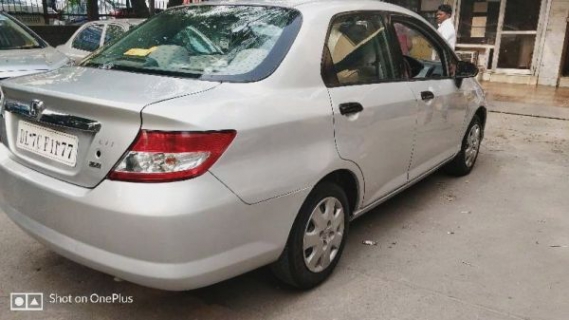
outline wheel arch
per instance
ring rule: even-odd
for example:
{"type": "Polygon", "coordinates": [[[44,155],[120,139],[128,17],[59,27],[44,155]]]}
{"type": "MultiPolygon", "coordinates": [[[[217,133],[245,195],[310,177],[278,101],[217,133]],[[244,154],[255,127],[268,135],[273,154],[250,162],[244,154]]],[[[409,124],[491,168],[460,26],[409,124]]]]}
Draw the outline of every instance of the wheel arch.
{"type": "Polygon", "coordinates": [[[354,212],[358,206],[360,199],[361,193],[362,193],[358,179],[355,173],[347,169],[338,169],[328,174],[319,181],[316,185],[324,181],[332,182],[336,184],[344,190],[348,199],[350,210],[350,215],[354,212]]]}
{"type": "Polygon", "coordinates": [[[487,110],[485,106],[481,106],[476,110],[475,115],[476,115],[480,118],[482,127],[482,137],[483,139],[487,117],[487,110]]]}

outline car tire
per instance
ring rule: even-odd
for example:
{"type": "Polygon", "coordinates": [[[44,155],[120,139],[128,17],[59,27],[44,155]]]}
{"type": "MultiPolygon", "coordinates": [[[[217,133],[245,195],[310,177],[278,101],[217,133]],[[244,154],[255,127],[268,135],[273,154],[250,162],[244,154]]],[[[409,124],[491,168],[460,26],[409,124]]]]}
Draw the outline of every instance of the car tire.
{"type": "Polygon", "coordinates": [[[304,202],[294,223],[285,248],[277,262],[273,264],[271,268],[276,277],[288,284],[301,289],[309,289],[318,285],[328,278],[338,263],[345,245],[349,227],[350,210],[345,192],[336,184],[325,181],[315,187],[304,202]]]}
{"type": "Polygon", "coordinates": [[[460,152],[444,167],[445,172],[451,175],[458,176],[464,176],[469,174],[472,170],[477,159],[483,135],[483,127],[480,118],[475,114],[463,138],[460,152]]]}

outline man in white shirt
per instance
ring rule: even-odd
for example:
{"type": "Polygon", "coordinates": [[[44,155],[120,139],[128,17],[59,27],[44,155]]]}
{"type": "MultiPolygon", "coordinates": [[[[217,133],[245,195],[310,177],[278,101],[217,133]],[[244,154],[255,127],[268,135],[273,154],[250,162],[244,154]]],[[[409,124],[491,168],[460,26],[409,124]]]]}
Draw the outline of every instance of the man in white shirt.
{"type": "Polygon", "coordinates": [[[439,25],[438,31],[447,42],[454,51],[456,42],[456,32],[453,24],[451,19],[452,11],[452,6],[444,4],[439,6],[436,15],[437,21],[439,25]]]}

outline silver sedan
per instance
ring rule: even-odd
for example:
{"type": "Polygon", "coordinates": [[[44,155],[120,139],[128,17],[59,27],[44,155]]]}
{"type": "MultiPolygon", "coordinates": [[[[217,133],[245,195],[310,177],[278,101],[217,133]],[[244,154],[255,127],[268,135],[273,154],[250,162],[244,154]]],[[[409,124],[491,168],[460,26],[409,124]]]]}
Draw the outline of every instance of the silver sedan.
{"type": "Polygon", "coordinates": [[[268,264],[280,279],[299,288],[312,288],[330,276],[343,252],[351,221],[439,168],[459,177],[472,171],[483,135],[486,116],[484,95],[475,78],[478,71],[474,65],[460,61],[428,21],[409,11],[380,1],[300,0],[272,1],[218,1],[173,8],[152,18],[111,45],[93,54],[79,66],[3,81],[0,124],[0,208],[25,231],[61,255],[101,271],[142,285],[169,290],[183,290],[206,286],[268,264]]]}

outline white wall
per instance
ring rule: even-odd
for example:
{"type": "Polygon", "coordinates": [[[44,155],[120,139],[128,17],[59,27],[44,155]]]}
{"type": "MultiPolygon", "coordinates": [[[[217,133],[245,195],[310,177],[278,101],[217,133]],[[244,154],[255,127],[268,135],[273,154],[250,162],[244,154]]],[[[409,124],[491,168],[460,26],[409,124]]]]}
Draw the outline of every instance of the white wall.
{"type": "Polygon", "coordinates": [[[567,19],[569,16],[569,0],[552,0],[546,32],[539,72],[538,84],[540,85],[557,86],[558,79],[560,75],[561,59],[565,37],[567,24],[567,19]]]}

